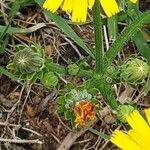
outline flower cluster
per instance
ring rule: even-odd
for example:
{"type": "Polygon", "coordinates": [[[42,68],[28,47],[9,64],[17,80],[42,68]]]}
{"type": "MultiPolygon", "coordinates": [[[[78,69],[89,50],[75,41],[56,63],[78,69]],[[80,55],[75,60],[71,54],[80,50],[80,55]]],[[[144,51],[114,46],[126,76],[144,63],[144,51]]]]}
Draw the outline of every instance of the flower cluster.
{"type": "MultiPolygon", "coordinates": [[[[57,11],[60,6],[61,6],[62,10],[63,10],[67,12],[72,13],[72,21],[75,22],[84,22],[86,21],[88,8],[91,9],[93,6],[95,2],[95,0],[46,0],[43,6],[46,9],[52,12],[53,13],[57,11]]],[[[117,4],[116,0],[99,0],[102,7],[105,13],[108,17],[112,17],[110,16],[114,15],[119,12],[119,8],[117,4]]],[[[138,1],[136,0],[130,0],[131,2],[135,3],[138,1]]]]}
{"type": "Polygon", "coordinates": [[[99,102],[89,93],[85,89],[83,90],[78,90],[72,89],[71,91],[67,93],[62,96],[58,97],[57,102],[58,100],[58,112],[63,113],[66,119],[71,121],[72,125],[78,127],[85,127],[90,123],[96,119],[96,114],[99,107],[99,102]]]}
{"type": "Polygon", "coordinates": [[[81,126],[85,126],[85,123],[88,121],[93,121],[95,118],[95,112],[94,114],[95,105],[92,103],[85,100],[81,100],[80,102],[77,102],[74,108],[74,111],[76,119],[75,120],[76,126],[81,125],[81,126]]]}
{"type": "Polygon", "coordinates": [[[117,130],[115,130],[110,140],[112,142],[118,146],[120,148],[124,150],[149,150],[150,148],[150,141],[149,143],[150,135],[150,109],[147,109],[145,110],[146,120],[143,118],[137,110],[135,110],[129,115],[126,118],[127,121],[131,127],[131,129],[129,131],[125,132],[117,130]]]}

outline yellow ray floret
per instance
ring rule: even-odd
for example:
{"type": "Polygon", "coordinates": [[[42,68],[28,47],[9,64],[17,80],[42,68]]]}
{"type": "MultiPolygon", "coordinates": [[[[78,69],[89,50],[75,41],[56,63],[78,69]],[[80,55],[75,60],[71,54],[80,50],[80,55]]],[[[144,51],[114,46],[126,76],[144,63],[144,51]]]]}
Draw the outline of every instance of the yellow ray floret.
{"type": "Polygon", "coordinates": [[[72,0],[65,0],[63,4],[62,9],[67,12],[72,12],[73,6],[72,0]]]}
{"type": "Polygon", "coordinates": [[[116,2],[116,0],[100,0],[100,3],[104,11],[108,17],[110,17],[114,15],[119,12],[119,10],[118,6],[116,2]]]}
{"type": "Polygon", "coordinates": [[[46,0],[43,5],[44,8],[52,12],[53,13],[57,11],[57,10],[61,5],[64,0],[46,0]]]}
{"type": "Polygon", "coordinates": [[[150,137],[150,109],[146,109],[145,112],[147,120],[144,119],[137,110],[133,111],[131,114],[126,117],[127,121],[131,127],[132,129],[128,130],[130,131],[125,132],[117,130],[113,132],[111,139],[109,140],[120,148],[124,150],[150,150],[150,141],[149,143],[150,137]]]}
{"type": "Polygon", "coordinates": [[[115,131],[112,136],[111,138],[111,142],[112,142],[118,146],[119,147],[123,149],[124,150],[140,150],[140,146],[135,141],[131,139],[131,137],[127,135],[127,134],[122,132],[118,130],[115,130],[115,131]]]}
{"type": "MultiPolygon", "coordinates": [[[[87,13],[88,9],[92,9],[93,6],[95,2],[95,0],[45,0],[44,4],[43,5],[44,8],[52,12],[53,13],[57,11],[59,7],[63,8],[61,9],[72,14],[72,21],[75,22],[85,22],[87,17],[87,13]]],[[[116,2],[116,0],[99,0],[102,7],[105,13],[108,17],[112,17],[110,16],[114,15],[119,12],[119,8],[116,2]]],[[[130,0],[131,2],[135,3],[138,1],[136,0],[130,0]]]]}
{"type": "Polygon", "coordinates": [[[72,16],[72,21],[75,22],[85,22],[87,17],[87,13],[88,5],[87,0],[81,0],[83,1],[79,0],[73,0],[74,4],[73,2],[72,16]]]}

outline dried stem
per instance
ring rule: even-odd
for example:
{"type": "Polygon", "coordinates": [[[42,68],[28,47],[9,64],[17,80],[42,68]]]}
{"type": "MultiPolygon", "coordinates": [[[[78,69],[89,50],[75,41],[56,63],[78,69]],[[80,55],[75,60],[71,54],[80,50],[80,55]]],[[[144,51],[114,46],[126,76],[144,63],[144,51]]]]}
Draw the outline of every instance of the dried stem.
{"type": "Polygon", "coordinates": [[[8,139],[0,138],[0,142],[4,142],[17,143],[27,143],[32,144],[30,143],[35,144],[33,143],[38,144],[42,144],[43,142],[38,139],[32,140],[26,140],[12,139],[8,139]]]}

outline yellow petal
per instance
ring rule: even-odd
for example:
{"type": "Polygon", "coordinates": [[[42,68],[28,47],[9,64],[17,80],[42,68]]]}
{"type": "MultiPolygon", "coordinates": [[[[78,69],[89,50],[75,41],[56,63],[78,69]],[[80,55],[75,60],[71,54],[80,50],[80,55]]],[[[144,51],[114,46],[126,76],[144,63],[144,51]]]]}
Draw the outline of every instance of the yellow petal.
{"type": "Polygon", "coordinates": [[[145,109],[145,112],[147,120],[150,126],[150,109],[145,109]]]}
{"type": "Polygon", "coordinates": [[[88,5],[87,0],[81,0],[83,1],[79,0],[73,0],[73,4],[72,15],[72,21],[75,22],[85,22],[87,17],[87,13],[88,5]]]}
{"type": "Polygon", "coordinates": [[[133,111],[130,115],[126,117],[127,121],[134,131],[136,132],[144,138],[146,139],[144,140],[150,139],[150,128],[146,121],[144,120],[137,110],[136,110],[134,111],[133,111]]]}
{"type": "Polygon", "coordinates": [[[62,8],[64,11],[71,12],[73,7],[73,0],[65,0],[63,4],[62,8]]]}
{"type": "Polygon", "coordinates": [[[64,0],[46,0],[43,5],[43,9],[44,8],[52,12],[53,13],[57,11],[57,10],[61,5],[63,1],[64,0]]]}
{"type": "Polygon", "coordinates": [[[141,150],[141,148],[137,143],[132,140],[133,139],[129,137],[131,136],[129,136],[125,133],[122,132],[118,130],[115,130],[110,140],[110,141],[116,145],[120,148],[124,150],[141,150]]]}
{"type": "Polygon", "coordinates": [[[88,0],[88,6],[90,10],[93,6],[95,1],[96,0],[88,0]]]}
{"type": "Polygon", "coordinates": [[[140,135],[138,135],[140,134],[135,131],[131,129],[131,130],[128,131],[128,135],[137,143],[138,143],[139,146],[140,144],[141,149],[148,150],[149,150],[150,145],[149,140],[150,139],[146,139],[144,138],[140,135]]]}
{"type": "Polygon", "coordinates": [[[110,17],[114,15],[119,12],[119,9],[117,4],[115,0],[100,0],[101,5],[104,11],[108,17],[110,17]]]}

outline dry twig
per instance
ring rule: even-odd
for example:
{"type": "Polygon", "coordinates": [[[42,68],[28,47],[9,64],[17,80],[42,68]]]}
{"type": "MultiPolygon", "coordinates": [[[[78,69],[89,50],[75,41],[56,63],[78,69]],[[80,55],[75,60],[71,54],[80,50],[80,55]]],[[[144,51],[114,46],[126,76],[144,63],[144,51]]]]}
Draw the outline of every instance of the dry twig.
{"type": "Polygon", "coordinates": [[[19,144],[24,143],[37,144],[42,144],[43,142],[38,139],[32,140],[27,140],[13,139],[8,139],[0,138],[0,142],[4,142],[17,143],[21,143],[19,144]]]}

